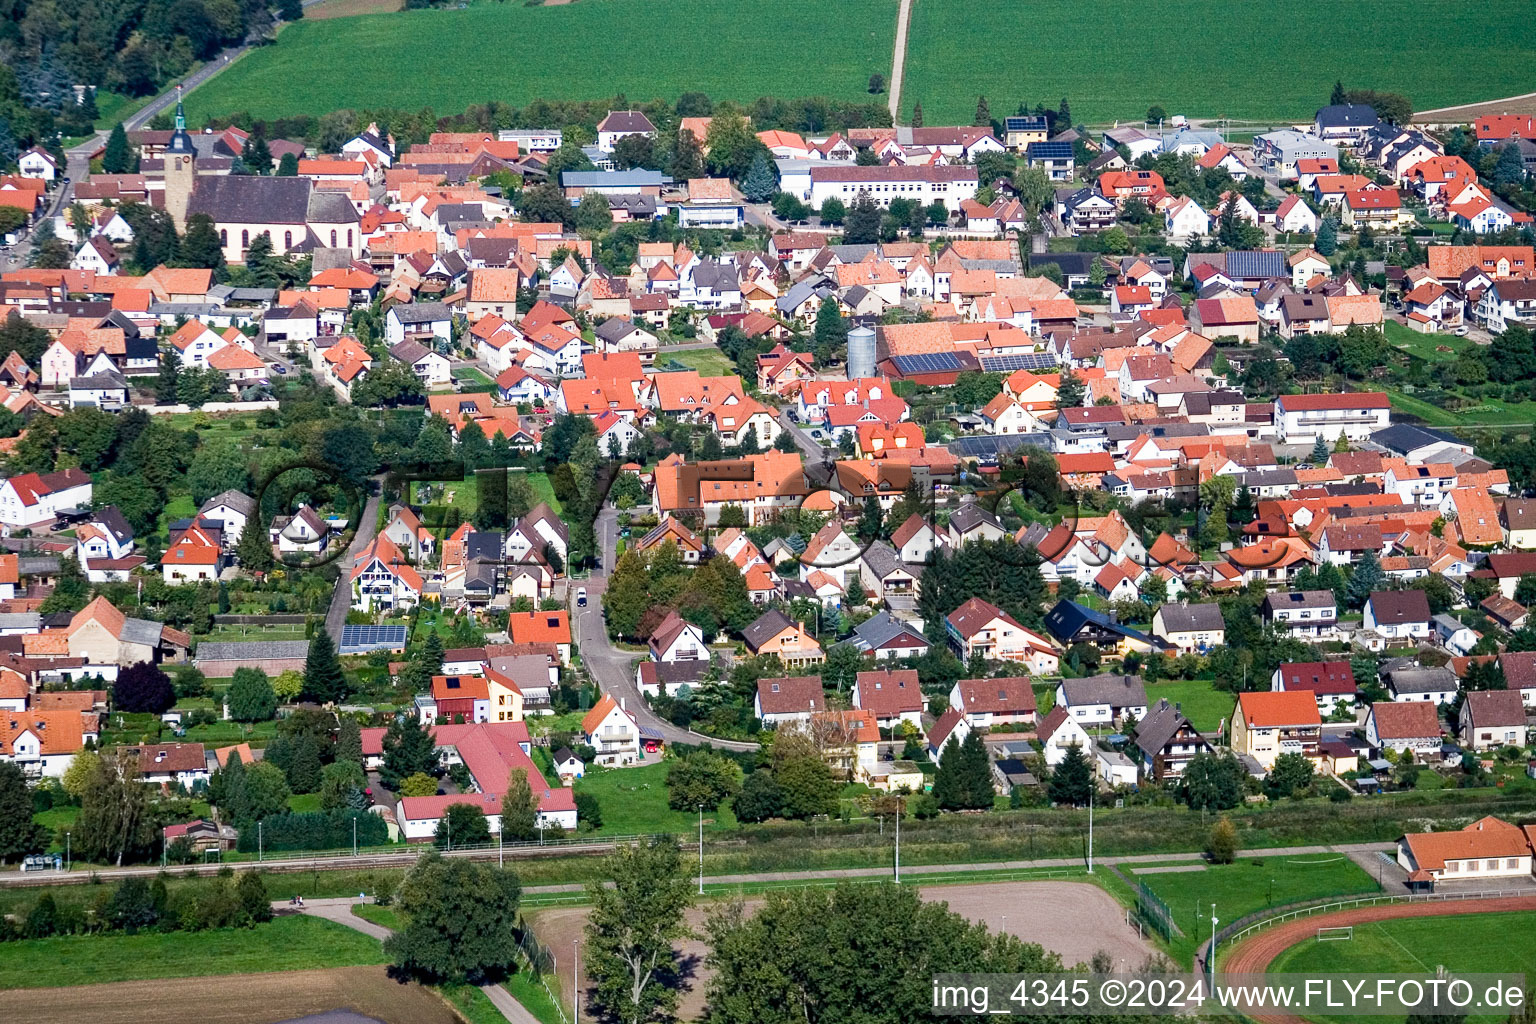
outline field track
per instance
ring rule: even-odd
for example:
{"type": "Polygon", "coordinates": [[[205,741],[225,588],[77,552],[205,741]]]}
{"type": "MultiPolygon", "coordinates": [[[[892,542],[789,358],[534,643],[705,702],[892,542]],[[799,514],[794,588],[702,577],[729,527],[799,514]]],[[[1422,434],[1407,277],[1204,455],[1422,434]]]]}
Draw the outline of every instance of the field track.
{"type": "MultiPolygon", "coordinates": [[[[1243,941],[1219,960],[1220,973],[1264,973],[1281,953],[1293,945],[1315,938],[1318,928],[1347,926],[1401,918],[1443,916],[1536,910],[1536,894],[1492,899],[1381,905],[1300,918],[1262,931],[1243,941]]],[[[1254,1019],[1266,1024],[1303,1024],[1304,1018],[1288,1014],[1266,1015],[1250,1014],[1254,1019]]]]}
{"type": "Polygon", "coordinates": [[[1426,122],[1461,121],[1469,122],[1480,116],[1503,114],[1536,114],[1536,91],[1495,100],[1419,111],[1414,114],[1414,120],[1426,122]]]}
{"type": "Polygon", "coordinates": [[[146,1021],[198,1020],[204,1024],[264,1024],[345,1007],[391,1024],[457,1024],[459,1018],[436,993],[415,983],[401,984],[388,978],[382,966],[277,973],[148,980],[61,988],[20,989],[6,992],[9,1019],[43,1021],[67,1019],[76,1024],[139,1024],[146,1021]]]}

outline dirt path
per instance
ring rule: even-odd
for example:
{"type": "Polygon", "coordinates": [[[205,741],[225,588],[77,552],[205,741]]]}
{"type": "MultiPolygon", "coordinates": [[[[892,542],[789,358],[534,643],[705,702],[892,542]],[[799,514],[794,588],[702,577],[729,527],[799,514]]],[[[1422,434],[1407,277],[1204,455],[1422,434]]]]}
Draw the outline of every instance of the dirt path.
{"type": "MultiPolygon", "coordinates": [[[[1300,918],[1256,933],[1219,958],[1220,974],[1264,973],[1278,956],[1289,947],[1315,937],[1319,928],[1348,926],[1392,919],[1536,910],[1536,896],[1527,895],[1481,900],[1457,900],[1408,904],[1386,904],[1300,918]]],[[[1255,1015],[1249,1015],[1266,1024],[1304,1024],[1304,1019],[1294,1015],[1255,1015]]]]}
{"type": "Polygon", "coordinates": [[[1536,91],[1500,99],[1415,112],[1412,119],[1416,121],[1472,120],[1479,116],[1501,114],[1525,114],[1536,113],[1536,91]]]}
{"type": "MultiPolygon", "coordinates": [[[[1119,969],[1134,970],[1153,950],[1126,922],[1125,910],[1110,895],[1089,882],[995,882],[919,888],[924,899],[947,904],[952,911],[1058,953],[1067,965],[1088,961],[1098,950],[1107,950],[1119,969]]],[[[528,913],[534,932],[556,957],[555,972],[563,999],[569,1002],[573,993],[572,958],[575,940],[583,941],[588,908],[558,908],[528,913]]],[[[680,943],[687,978],[678,1011],[679,1020],[697,1020],[702,1014],[710,973],[704,962],[710,949],[700,937],[680,943]]],[[[708,902],[691,910],[687,918],[691,928],[701,933],[710,910],[722,903],[708,902]]],[[[749,912],[762,905],[762,898],[743,901],[749,912]]],[[[583,972],[581,982],[585,1006],[587,981],[583,972]]]]}
{"type": "Polygon", "coordinates": [[[898,20],[894,46],[892,72],[888,86],[889,108],[894,124],[899,122],[901,93],[903,81],[911,9],[913,0],[901,0],[898,15],[898,20]]]}
{"type": "Polygon", "coordinates": [[[71,1024],[141,1024],[146,1021],[196,1020],[203,1024],[261,1024],[343,1009],[392,1024],[457,1024],[459,1018],[436,993],[415,983],[402,984],[389,978],[382,965],[266,974],[148,980],[61,988],[13,990],[6,993],[8,1019],[38,1021],[70,1020],[71,1024]]]}

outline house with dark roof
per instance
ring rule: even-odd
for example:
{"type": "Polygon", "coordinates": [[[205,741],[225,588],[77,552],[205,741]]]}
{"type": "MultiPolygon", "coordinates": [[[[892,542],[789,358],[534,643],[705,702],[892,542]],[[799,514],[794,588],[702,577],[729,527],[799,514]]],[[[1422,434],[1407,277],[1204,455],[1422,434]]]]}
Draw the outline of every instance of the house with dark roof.
{"type": "Polygon", "coordinates": [[[703,683],[709,669],[709,662],[705,660],[679,661],[671,663],[647,660],[638,662],[636,668],[636,686],[646,697],[674,695],[679,687],[686,685],[693,689],[703,683]]]}
{"type": "Polygon", "coordinates": [[[1202,753],[1214,753],[1214,749],[1184,716],[1179,703],[1171,703],[1165,698],[1160,698],[1137,724],[1135,734],[1135,749],[1139,754],[1142,775],[1159,782],[1180,777],[1188,763],[1196,755],[1202,753]]]}
{"type": "Polygon", "coordinates": [[[1353,708],[1356,700],[1357,687],[1351,664],[1346,660],[1281,664],[1272,676],[1271,687],[1273,691],[1306,691],[1312,693],[1322,715],[1329,715],[1340,706],[1353,708]]]}
{"type": "Polygon", "coordinates": [[[1313,134],[1325,141],[1352,144],[1377,125],[1380,119],[1374,108],[1367,104],[1342,103],[1325,106],[1316,111],[1313,126],[1313,134]]]}
{"type": "Polygon", "coordinates": [[[1268,594],[1261,606],[1261,617],[1265,625],[1300,639],[1314,638],[1319,639],[1330,638],[1335,634],[1337,625],[1337,599],[1332,590],[1279,591],[1268,594]]]}
{"type": "Polygon", "coordinates": [[[1106,725],[1123,721],[1128,715],[1140,720],[1146,716],[1147,700],[1144,684],[1135,676],[1115,674],[1101,674],[1095,676],[1062,680],[1055,693],[1056,704],[1067,709],[1074,720],[1083,725],[1106,725]]]}
{"type": "Polygon", "coordinates": [[[629,135],[643,135],[654,138],[657,131],[655,127],[645,114],[638,111],[611,111],[597,124],[597,148],[605,153],[612,153],[618,140],[629,135]]]}
{"type": "Polygon", "coordinates": [[[1525,747],[1528,735],[1525,710],[1519,691],[1507,690],[1469,691],[1462,706],[1458,721],[1458,733],[1464,746],[1476,751],[1482,751],[1504,746],[1525,747]]]}
{"type": "Polygon", "coordinates": [[[1362,632],[1375,635],[1365,637],[1365,644],[1374,651],[1389,645],[1406,644],[1429,638],[1431,631],[1429,604],[1424,590],[1374,591],[1365,605],[1362,632]]]}
{"type": "Polygon", "coordinates": [[[1189,605],[1181,602],[1165,604],[1153,615],[1152,633],[1180,653],[1204,653],[1210,648],[1225,644],[1225,625],[1220,606],[1214,603],[1189,605]]]}
{"type": "Polygon", "coordinates": [[[1091,609],[1074,601],[1061,600],[1045,616],[1045,626],[1061,647],[1066,648],[1076,643],[1092,643],[1105,651],[1121,654],[1135,652],[1144,654],[1164,651],[1167,645],[1159,638],[1145,634],[1118,623],[1112,614],[1091,609]]]}
{"type": "Polygon", "coordinates": [[[1453,701],[1460,689],[1460,682],[1450,668],[1442,666],[1423,666],[1411,661],[1404,666],[1384,669],[1380,677],[1394,702],[1411,703],[1447,704],[1453,701]]]}
{"type": "Polygon", "coordinates": [[[804,625],[791,620],[780,610],[771,608],[742,631],[743,639],[749,652],[754,655],[775,654],[786,666],[793,667],[820,663],[826,659],[818,641],[804,629],[804,625]]]}
{"type": "Polygon", "coordinates": [[[957,744],[963,744],[972,730],[966,717],[953,707],[945,711],[935,722],[928,734],[927,751],[931,760],[937,765],[941,764],[944,753],[952,739],[957,744]]]}
{"type": "Polygon", "coordinates": [[[654,630],[648,642],[652,660],[665,663],[688,661],[709,661],[706,639],[701,628],[682,617],[673,609],[654,630]]]}
{"type": "Polygon", "coordinates": [[[201,175],[196,178],[186,209],[187,217],[204,214],[212,218],[227,263],[242,263],[252,241],[264,232],[270,238],[274,255],[308,252],[321,247],[347,249],[355,259],[362,255],[362,236],[359,226],[360,216],[345,192],[316,190],[312,179],[301,177],[273,177],[250,175],[201,175]]]}
{"type": "Polygon", "coordinates": [[[852,636],[844,642],[877,661],[893,660],[913,656],[921,656],[931,645],[921,631],[910,623],[896,619],[889,611],[884,610],[856,626],[852,636]]]}

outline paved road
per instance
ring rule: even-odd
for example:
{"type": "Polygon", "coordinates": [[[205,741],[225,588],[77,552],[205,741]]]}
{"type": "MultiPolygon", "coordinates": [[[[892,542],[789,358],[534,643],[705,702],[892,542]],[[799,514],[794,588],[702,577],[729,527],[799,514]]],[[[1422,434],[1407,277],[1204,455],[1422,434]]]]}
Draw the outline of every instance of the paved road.
{"type": "MultiPolygon", "coordinates": [[[[350,573],[353,557],[367,547],[378,531],[378,514],[381,496],[375,493],[367,498],[362,514],[362,520],[345,556],[337,560],[341,570],[325,623],[326,630],[339,645],[341,630],[351,605],[350,573]]],[[[382,478],[375,478],[375,484],[379,483],[382,478]]]]}
{"type": "Polygon", "coordinates": [[[912,0],[901,0],[899,11],[894,47],[892,71],[888,86],[889,100],[889,110],[892,117],[893,124],[898,122],[906,52],[912,0]]]}
{"type": "MultiPolygon", "coordinates": [[[[326,919],[358,931],[382,942],[393,934],[391,930],[357,916],[351,912],[351,907],[361,901],[355,898],[323,899],[307,901],[300,913],[326,919]]],[[[517,1001],[500,985],[480,985],[481,989],[507,1020],[515,1024],[539,1024],[537,1018],[517,1001]]],[[[291,909],[286,901],[273,901],[273,909],[281,911],[291,909]]]]}
{"type": "Polygon", "coordinates": [[[619,700],[643,727],[657,731],[666,741],[693,744],[708,742],[717,747],[738,751],[758,750],[756,743],[721,740],[703,736],[665,721],[650,710],[639,692],[634,676],[634,663],[641,655],[615,648],[608,638],[602,614],[601,596],[605,591],[608,576],[617,560],[618,523],[616,510],[606,507],[600,514],[594,528],[601,553],[599,566],[586,581],[574,581],[573,587],[585,586],[589,598],[585,608],[573,607],[573,626],[583,662],[603,692],[619,700]]]}
{"type": "Polygon", "coordinates": [[[777,421],[781,427],[789,432],[804,454],[810,459],[816,462],[821,462],[826,460],[837,451],[832,448],[825,448],[817,441],[809,436],[805,429],[789,417],[787,410],[779,413],[777,417],[777,421]]]}

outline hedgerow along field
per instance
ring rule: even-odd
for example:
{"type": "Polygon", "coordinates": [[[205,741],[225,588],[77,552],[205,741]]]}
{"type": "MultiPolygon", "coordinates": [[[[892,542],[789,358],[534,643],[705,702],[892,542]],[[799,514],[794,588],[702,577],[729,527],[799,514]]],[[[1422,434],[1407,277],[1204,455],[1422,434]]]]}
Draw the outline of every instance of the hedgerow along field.
{"type": "Polygon", "coordinates": [[[284,28],[274,44],[250,52],[187,97],[188,119],[200,126],[207,117],[246,111],[262,119],[341,110],[432,108],[445,116],[491,100],[520,106],[536,99],[597,99],[621,93],[638,102],[659,98],[674,102],[682,92],[704,91],[714,98],[749,102],[763,96],[790,98],[813,96],[867,102],[870,75],[891,73],[897,5],[895,0],[839,0],[834,6],[812,0],[588,0],[552,6],[482,0],[464,9],[420,10],[294,23],[284,28]]]}
{"type": "Polygon", "coordinates": [[[1328,100],[1333,84],[1403,93],[1418,110],[1501,98],[1536,90],[1536,22],[1528,0],[1485,0],[1470,18],[1464,0],[1359,0],[1346,4],[1283,0],[1259,4],[1211,0],[1092,0],[915,0],[901,101],[905,120],[921,101],[926,125],[970,124],[980,95],[987,96],[992,117],[1013,113],[1021,101],[1054,108],[1066,96],[1075,122],[1141,121],[1151,104],[1194,118],[1308,120],[1328,100]]]}

